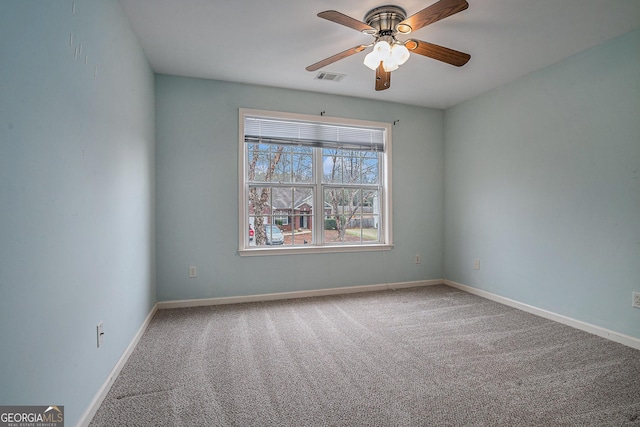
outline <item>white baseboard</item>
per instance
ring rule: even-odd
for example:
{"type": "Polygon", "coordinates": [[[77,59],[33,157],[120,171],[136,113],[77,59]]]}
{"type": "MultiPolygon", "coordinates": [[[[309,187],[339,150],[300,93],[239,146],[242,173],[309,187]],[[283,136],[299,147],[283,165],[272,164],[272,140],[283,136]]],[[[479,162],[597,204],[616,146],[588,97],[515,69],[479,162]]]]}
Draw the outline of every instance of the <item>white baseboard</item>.
{"type": "Polygon", "coordinates": [[[148,315],[128,346],[123,353],[110,373],[106,380],[96,394],[90,405],[85,411],[76,425],[76,427],[84,427],[88,426],[97,411],[105,398],[111,387],[144,333],[146,330],[158,308],[158,304],[156,303],[148,315]]]}
{"type": "Polygon", "coordinates": [[[444,279],[436,279],[434,280],[429,280],[383,284],[357,286],[301,291],[286,292],[280,293],[260,294],[245,296],[196,299],[184,300],[164,301],[157,304],[159,309],[185,308],[190,307],[219,305],[280,300],[310,297],[344,294],[406,288],[424,286],[429,286],[443,284],[444,279]]]}
{"type": "Polygon", "coordinates": [[[444,280],[444,284],[491,300],[553,321],[587,332],[636,349],[640,350],[640,339],[622,334],[591,324],[558,314],[526,304],[466,285],[448,280],[444,280]]]}

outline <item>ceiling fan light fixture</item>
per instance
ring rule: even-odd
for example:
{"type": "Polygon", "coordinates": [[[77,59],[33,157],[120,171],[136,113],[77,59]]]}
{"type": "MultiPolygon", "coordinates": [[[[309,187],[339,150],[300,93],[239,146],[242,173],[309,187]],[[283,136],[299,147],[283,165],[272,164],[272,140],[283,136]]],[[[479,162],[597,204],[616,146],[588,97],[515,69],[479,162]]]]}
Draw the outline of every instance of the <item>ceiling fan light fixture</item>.
{"type": "Polygon", "coordinates": [[[391,51],[391,47],[389,43],[388,42],[384,40],[379,40],[374,46],[373,51],[376,52],[381,61],[382,60],[383,60],[390,55],[391,51]]]}
{"type": "Polygon", "coordinates": [[[375,71],[379,65],[381,60],[378,54],[374,51],[372,51],[365,56],[364,61],[364,65],[371,69],[371,70],[375,71]]]}
{"type": "Polygon", "coordinates": [[[384,71],[389,72],[394,71],[399,68],[399,64],[395,61],[393,57],[389,56],[391,57],[389,57],[383,61],[383,67],[384,71]]]}
{"type": "Polygon", "coordinates": [[[376,70],[382,61],[384,70],[388,73],[397,69],[409,59],[410,55],[409,51],[403,44],[398,42],[393,39],[390,44],[387,40],[379,40],[374,46],[372,52],[366,55],[363,62],[369,69],[376,70]]]}
{"type": "Polygon", "coordinates": [[[410,55],[409,50],[402,44],[393,44],[391,51],[391,56],[395,61],[398,65],[402,65],[409,59],[410,55]]]}

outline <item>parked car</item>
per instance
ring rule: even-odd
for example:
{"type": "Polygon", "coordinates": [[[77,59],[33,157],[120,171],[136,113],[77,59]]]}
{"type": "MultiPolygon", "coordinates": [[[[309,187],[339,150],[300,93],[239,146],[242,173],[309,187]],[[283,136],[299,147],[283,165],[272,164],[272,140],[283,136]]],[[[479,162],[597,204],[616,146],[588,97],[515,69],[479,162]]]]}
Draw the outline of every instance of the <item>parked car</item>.
{"type": "Polygon", "coordinates": [[[266,239],[266,245],[280,245],[284,244],[284,235],[281,231],[277,226],[273,225],[266,224],[264,225],[265,229],[266,239]]]}
{"type": "Polygon", "coordinates": [[[254,234],[255,234],[253,229],[250,223],[249,226],[249,241],[253,241],[254,239],[254,234]]]}

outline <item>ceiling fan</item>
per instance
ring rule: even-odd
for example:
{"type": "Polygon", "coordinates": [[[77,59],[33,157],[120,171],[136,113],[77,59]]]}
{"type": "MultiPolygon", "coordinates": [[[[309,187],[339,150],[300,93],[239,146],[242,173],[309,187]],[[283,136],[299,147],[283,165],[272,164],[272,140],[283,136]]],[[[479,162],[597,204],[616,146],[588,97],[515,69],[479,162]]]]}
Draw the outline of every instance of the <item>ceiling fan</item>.
{"type": "Polygon", "coordinates": [[[411,52],[428,57],[459,67],[467,63],[470,58],[468,54],[413,38],[403,41],[396,39],[396,35],[400,34],[405,35],[467,9],[469,5],[466,0],[440,0],[411,16],[407,18],[405,10],[398,6],[388,5],[374,8],[365,15],[363,22],[331,9],[317,14],[317,16],[348,27],[374,37],[374,42],[368,45],[361,44],[329,57],[306,67],[307,71],[315,71],[323,67],[360,52],[372,46],[373,50],[365,57],[364,64],[376,72],[375,89],[378,91],[390,88],[390,73],[408,60],[411,52]]]}

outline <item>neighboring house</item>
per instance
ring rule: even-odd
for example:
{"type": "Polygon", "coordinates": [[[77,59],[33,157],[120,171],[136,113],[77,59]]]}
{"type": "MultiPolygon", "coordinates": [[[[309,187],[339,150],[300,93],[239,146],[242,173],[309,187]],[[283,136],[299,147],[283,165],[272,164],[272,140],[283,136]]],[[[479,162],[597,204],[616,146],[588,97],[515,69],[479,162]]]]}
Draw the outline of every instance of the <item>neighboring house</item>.
{"type": "MultiPolygon", "coordinates": [[[[274,198],[272,205],[266,208],[264,214],[266,224],[273,223],[278,225],[281,230],[286,231],[301,229],[313,229],[313,211],[311,195],[304,195],[295,201],[286,193],[280,193],[277,198],[274,198]],[[273,221],[269,218],[273,217],[273,221]]],[[[324,210],[325,216],[331,215],[331,206],[325,202],[324,210]]],[[[254,214],[253,207],[250,203],[249,208],[250,216],[254,214]]],[[[251,217],[250,222],[252,224],[251,217]]]]}

